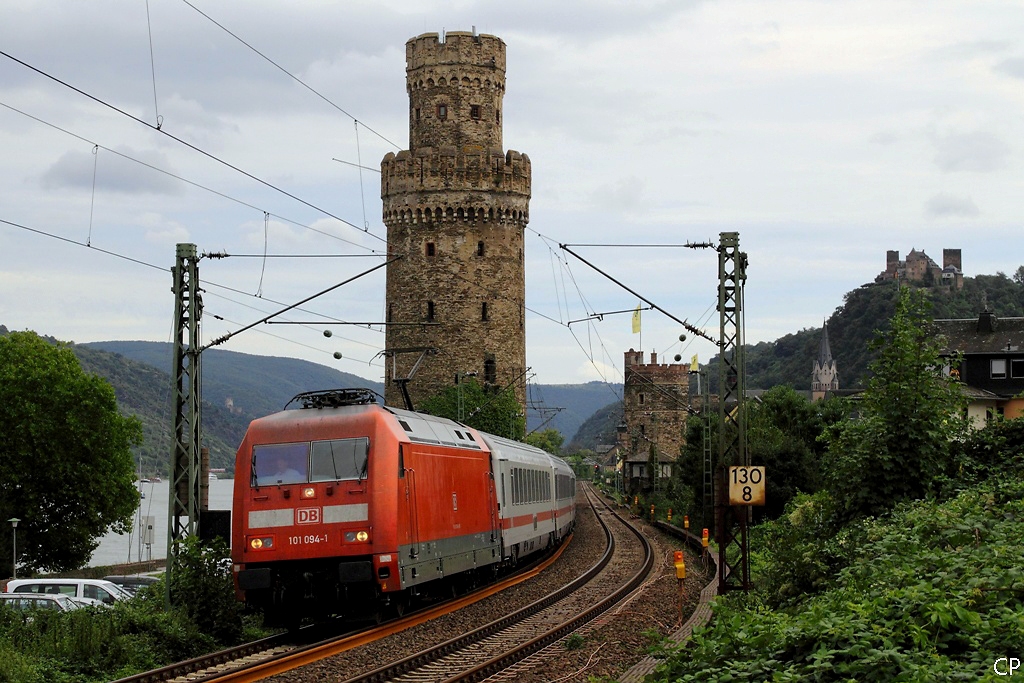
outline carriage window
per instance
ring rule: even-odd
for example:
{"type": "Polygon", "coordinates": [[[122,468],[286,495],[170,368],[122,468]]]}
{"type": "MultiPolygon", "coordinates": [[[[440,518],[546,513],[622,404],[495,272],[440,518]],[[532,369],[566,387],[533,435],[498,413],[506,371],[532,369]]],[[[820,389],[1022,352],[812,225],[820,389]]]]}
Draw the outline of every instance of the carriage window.
{"type": "Polygon", "coordinates": [[[313,442],[312,446],[311,471],[310,481],[333,481],[349,479],[362,479],[366,477],[367,471],[367,457],[369,440],[365,437],[359,438],[313,442]]]}
{"type": "Polygon", "coordinates": [[[257,486],[280,484],[293,484],[307,481],[309,446],[308,442],[296,443],[258,445],[253,448],[253,468],[252,472],[253,484],[257,486]]]}

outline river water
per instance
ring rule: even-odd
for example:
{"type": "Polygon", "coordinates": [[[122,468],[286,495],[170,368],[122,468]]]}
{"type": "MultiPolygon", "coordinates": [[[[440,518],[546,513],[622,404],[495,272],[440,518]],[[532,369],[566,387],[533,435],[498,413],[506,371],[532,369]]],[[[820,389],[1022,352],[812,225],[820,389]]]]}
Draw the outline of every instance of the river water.
{"type": "MultiPolygon", "coordinates": [[[[169,482],[165,480],[161,482],[141,482],[139,486],[145,498],[140,501],[140,507],[136,514],[134,528],[130,534],[109,533],[102,537],[88,564],[90,566],[102,566],[166,558],[169,496],[169,482]],[[152,531],[148,538],[145,528],[150,519],[152,523],[152,531]],[[140,539],[139,528],[143,531],[140,539]]],[[[230,510],[233,494],[233,479],[210,480],[209,495],[209,509],[214,510],[230,510]]]]}

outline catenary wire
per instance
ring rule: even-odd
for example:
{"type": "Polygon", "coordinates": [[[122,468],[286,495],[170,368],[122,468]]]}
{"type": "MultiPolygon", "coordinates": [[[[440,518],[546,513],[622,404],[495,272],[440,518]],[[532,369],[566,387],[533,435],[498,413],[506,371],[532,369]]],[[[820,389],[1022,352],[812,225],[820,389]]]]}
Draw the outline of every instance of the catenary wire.
{"type": "Polygon", "coordinates": [[[372,237],[385,243],[385,239],[358,226],[259,177],[246,171],[239,167],[191,143],[149,123],[128,112],[62,80],[0,49],[0,55],[5,57],[52,81],[61,85],[101,105],[126,117],[187,147],[206,157],[302,204],[372,237]]]}
{"type": "Polygon", "coordinates": [[[277,219],[330,238],[383,257],[382,253],[376,250],[281,215],[266,211],[257,206],[171,172],[130,156],[117,150],[101,145],[71,131],[1,101],[0,106],[46,126],[89,144],[101,150],[108,152],[189,185],[245,207],[249,208],[277,219]]]}

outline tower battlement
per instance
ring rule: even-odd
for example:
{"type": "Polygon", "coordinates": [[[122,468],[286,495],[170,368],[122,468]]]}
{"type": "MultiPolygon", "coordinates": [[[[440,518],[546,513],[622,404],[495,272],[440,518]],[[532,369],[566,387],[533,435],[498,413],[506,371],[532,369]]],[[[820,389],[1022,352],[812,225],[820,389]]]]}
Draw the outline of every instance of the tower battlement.
{"type": "Polygon", "coordinates": [[[463,209],[485,207],[492,201],[494,192],[499,191],[511,198],[518,194],[523,210],[528,203],[531,192],[531,164],[528,156],[512,150],[504,153],[499,150],[477,150],[457,152],[453,147],[421,148],[414,151],[404,150],[396,154],[388,153],[381,162],[381,196],[386,200],[405,194],[401,199],[408,199],[409,194],[438,191],[465,194],[463,209]]]}
{"type": "Polygon", "coordinates": [[[428,33],[409,40],[406,44],[407,71],[406,76],[409,99],[410,150],[450,147],[461,151],[468,145],[480,150],[502,149],[502,129],[501,114],[505,85],[505,44],[498,37],[465,32],[447,33],[442,42],[437,33],[428,33]]]}

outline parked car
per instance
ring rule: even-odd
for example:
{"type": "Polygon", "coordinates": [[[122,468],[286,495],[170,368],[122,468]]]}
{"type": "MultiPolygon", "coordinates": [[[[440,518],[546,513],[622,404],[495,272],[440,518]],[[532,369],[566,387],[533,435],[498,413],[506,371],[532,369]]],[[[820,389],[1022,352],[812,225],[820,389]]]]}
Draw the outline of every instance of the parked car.
{"type": "Polygon", "coordinates": [[[66,613],[79,608],[83,605],[76,600],[64,594],[0,593],[0,604],[17,610],[28,611],[36,609],[51,609],[66,613]]]}
{"type": "Polygon", "coordinates": [[[105,576],[104,580],[109,581],[117,585],[127,592],[134,596],[141,588],[151,585],[159,581],[158,577],[147,575],[135,574],[137,575],[119,575],[105,576]]]}
{"type": "Polygon", "coordinates": [[[8,593],[19,594],[62,594],[85,604],[110,605],[117,601],[130,599],[131,595],[123,589],[110,581],[95,579],[52,578],[15,579],[8,583],[7,589],[8,593]]]}

